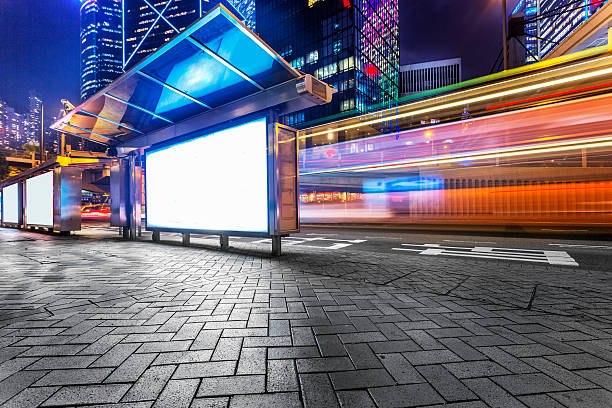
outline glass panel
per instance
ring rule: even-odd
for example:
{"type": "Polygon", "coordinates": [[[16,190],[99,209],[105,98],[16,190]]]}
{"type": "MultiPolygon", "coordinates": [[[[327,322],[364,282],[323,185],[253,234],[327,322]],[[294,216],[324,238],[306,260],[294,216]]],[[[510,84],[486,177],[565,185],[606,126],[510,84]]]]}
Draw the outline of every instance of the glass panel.
{"type": "MultiPolygon", "coordinates": [[[[221,63],[192,44],[186,39],[162,55],[143,69],[144,72],[199,100],[212,107],[224,104],[256,92],[257,88],[232,71],[221,63]]],[[[155,110],[160,113],[166,112],[176,108],[181,102],[176,93],[168,89],[163,89],[156,103],[155,110]]]]}
{"type": "Polygon", "coordinates": [[[265,50],[247,34],[246,29],[237,27],[222,14],[214,18],[196,32],[192,36],[265,88],[284,82],[296,76],[279,63],[265,50]]]}

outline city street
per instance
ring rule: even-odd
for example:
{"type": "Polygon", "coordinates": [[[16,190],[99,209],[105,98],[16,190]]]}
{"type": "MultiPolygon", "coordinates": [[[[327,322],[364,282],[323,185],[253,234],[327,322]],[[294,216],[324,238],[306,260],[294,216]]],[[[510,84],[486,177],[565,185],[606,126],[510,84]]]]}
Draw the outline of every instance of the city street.
{"type": "Polygon", "coordinates": [[[410,407],[414,406],[477,407],[609,407],[612,400],[612,274],[608,263],[612,242],[564,239],[345,229],[310,228],[283,240],[283,256],[269,257],[270,243],[257,238],[230,238],[230,251],[221,253],[217,236],[191,236],[191,247],[182,247],[180,234],[162,234],[162,243],[153,243],[147,231],[140,241],[121,241],[116,229],[89,224],[80,233],[67,237],[0,228],[0,272],[0,404],[10,407],[100,405],[104,406],[285,407],[410,407]]]}

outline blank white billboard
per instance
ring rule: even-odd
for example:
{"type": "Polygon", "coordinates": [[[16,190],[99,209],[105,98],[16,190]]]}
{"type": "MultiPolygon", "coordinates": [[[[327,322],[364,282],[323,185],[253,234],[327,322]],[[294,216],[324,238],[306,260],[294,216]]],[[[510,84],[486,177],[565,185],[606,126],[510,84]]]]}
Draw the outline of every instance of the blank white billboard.
{"type": "Polygon", "coordinates": [[[19,221],[19,212],[18,189],[18,184],[13,184],[2,189],[2,210],[3,222],[8,223],[17,224],[19,221]]]}
{"type": "Polygon", "coordinates": [[[148,227],[164,229],[248,232],[268,232],[268,180],[266,119],[262,118],[239,126],[216,132],[163,148],[148,151],[146,155],[146,214],[148,227]]]}
{"type": "Polygon", "coordinates": [[[26,200],[26,217],[25,221],[27,225],[53,226],[53,171],[34,177],[30,178],[26,180],[26,188],[25,192],[26,200]]]}

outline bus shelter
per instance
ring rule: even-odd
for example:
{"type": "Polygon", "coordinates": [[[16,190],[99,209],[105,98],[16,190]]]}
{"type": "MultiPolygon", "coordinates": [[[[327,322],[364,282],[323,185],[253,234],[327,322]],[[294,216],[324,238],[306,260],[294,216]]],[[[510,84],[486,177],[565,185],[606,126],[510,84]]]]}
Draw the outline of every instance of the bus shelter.
{"type": "Polygon", "coordinates": [[[3,227],[24,228],[35,228],[64,233],[81,230],[81,204],[82,168],[68,164],[70,158],[60,157],[49,160],[38,166],[6,180],[0,184],[0,223],[3,227]]]}
{"type": "Polygon", "coordinates": [[[297,131],[279,123],[280,116],[313,106],[330,102],[334,88],[293,68],[223,6],[219,5],[109,85],[52,125],[53,129],[105,145],[120,161],[111,170],[111,224],[123,228],[125,236],[134,239],[141,226],[141,200],[144,199],[146,229],[153,231],[153,239],[158,241],[161,231],[182,232],[184,242],[188,242],[190,233],[219,234],[222,248],[228,246],[228,236],[258,236],[272,238],[273,252],[280,253],[280,237],[299,230],[297,131]]]}

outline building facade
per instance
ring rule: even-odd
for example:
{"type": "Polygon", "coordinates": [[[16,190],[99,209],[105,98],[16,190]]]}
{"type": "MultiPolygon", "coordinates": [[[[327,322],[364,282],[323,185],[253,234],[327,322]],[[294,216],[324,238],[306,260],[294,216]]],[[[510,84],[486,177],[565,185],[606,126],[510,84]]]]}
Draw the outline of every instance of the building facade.
{"type": "Polygon", "coordinates": [[[127,70],[152,52],[157,49],[220,3],[225,5],[251,29],[255,30],[255,0],[165,0],[153,2],[146,0],[123,0],[123,24],[124,28],[123,39],[123,68],[127,70]]]}
{"type": "Polygon", "coordinates": [[[400,66],[400,97],[416,93],[435,89],[461,82],[462,78],[461,58],[456,58],[452,59],[441,60],[405,65],[400,66]]]}
{"type": "Polygon", "coordinates": [[[25,124],[27,135],[27,143],[36,142],[40,140],[41,130],[43,124],[41,123],[43,106],[42,97],[34,91],[30,91],[28,98],[28,111],[25,116],[25,124]]]}
{"type": "Polygon", "coordinates": [[[336,115],[345,116],[367,112],[376,108],[387,107],[396,101],[399,95],[399,38],[398,25],[399,21],[398,0],[269,0],[257,4],[257,34],[297,69],[310,74],[332,85],[338,90],[330,104],[315,107],[289,115],[286,122],[291,126],[302,127],[317,123],[323,118],[336,115]]]}
{"type": "Polygon", "coordinates": [[[27,135],[28,131],[27,126],[27,122],[24,115],[18,113],[4,101],[0,99],[0,147],[7,147],[15,149],[20,149],[26,143],[28,138],[27,135]]]}
{"type": "Polygon", "coordinates": [[[521,0],[513,11],[513,15],[523,13],[524,23],[524,30],[525,60],[527,64],[538,61],[545,57],[552,49],[605,4],[608,0],[587,0],[583,1],[569,0],[521,0]]]}
{"type": "Polygon", "coordinates": [[[81,0],[80,18],[81,60],[81,81],[80,94],[83,101],[114,80],[123,72],[122,65],[122,19],[121,0],[81,0]]]}

